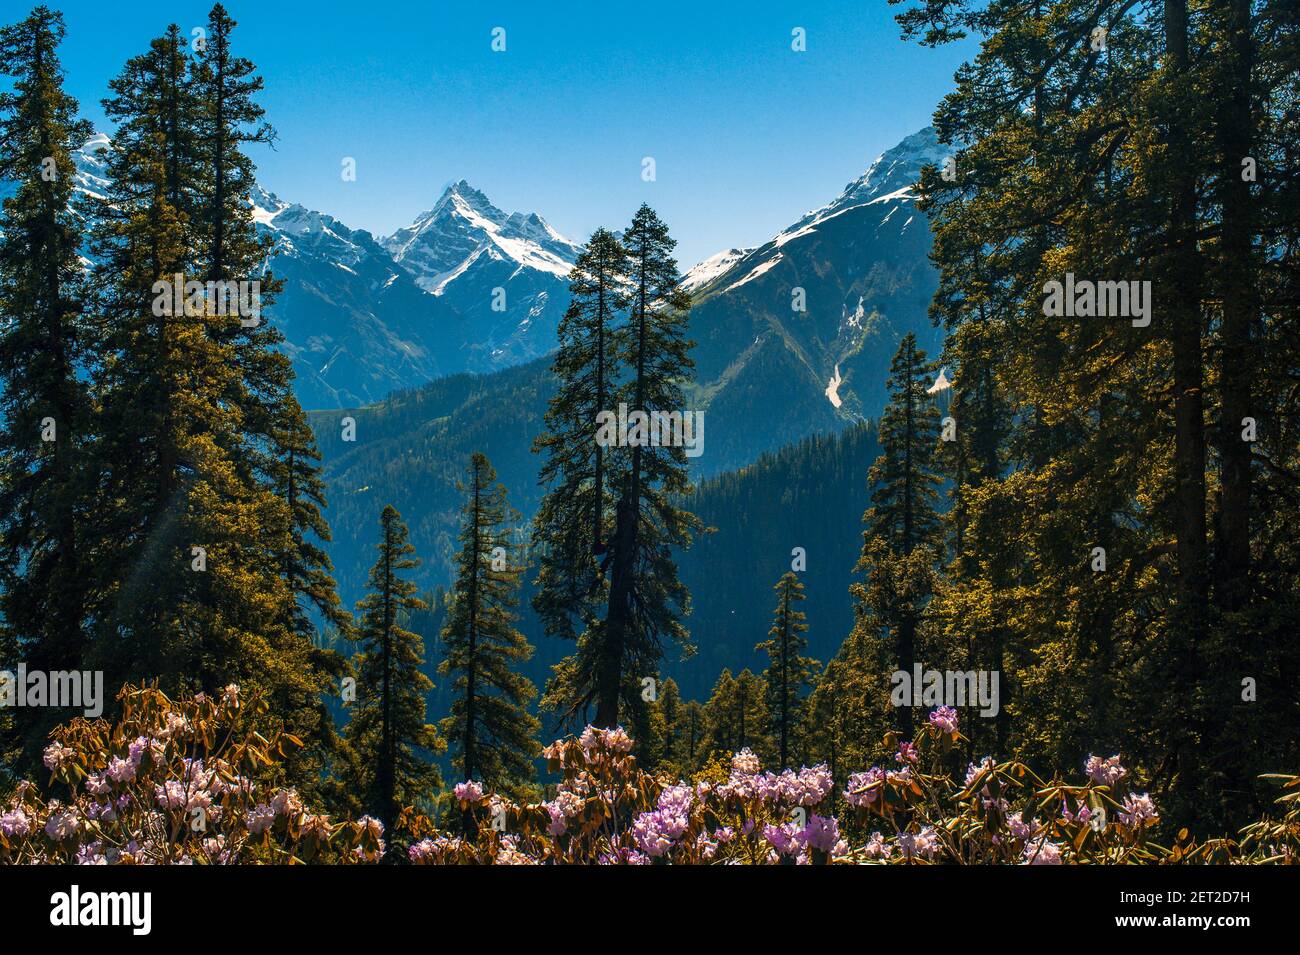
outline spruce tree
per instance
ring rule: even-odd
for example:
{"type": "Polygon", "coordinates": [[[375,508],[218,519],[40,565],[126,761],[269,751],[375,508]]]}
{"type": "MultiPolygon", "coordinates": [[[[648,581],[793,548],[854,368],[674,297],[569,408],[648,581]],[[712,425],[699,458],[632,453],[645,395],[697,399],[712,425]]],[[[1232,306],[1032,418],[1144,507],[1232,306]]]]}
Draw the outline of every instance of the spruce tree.
{"type": "MultiPolygon", "coordinates": [[[[579,255],[570,274],[570,304],[558,328],[559,347],[552,366],[559,383],[545,415],[546,431],[534,442],[534,450],[545,454],[538,481],[548,487],[532,524],[539,564],[534,606],[550,635],[572,640],[597,623],[606,588],[601,562],[612,525],[613,499],[609,473],[615,449],[605,448],[593,439],[598,414],[611,409],[620,374],[620,359],[615,349],[615,327],[626,305],[627,253],[613,233],[598,228],[579,255]]],[[[549,698],[564,718],[573,717],[590,702],[590,692],[561,680],[558,670],[549,698]]]]}
{"type": "MultiPolygon", "coordinates": [[[[522,796],[534,773],[532,761],[538,750],[536,738],[540,725],[527,708],[536,688],[514,668],[531,657],[533,649],[515,626],[518,587],[522,572],[512,534],[520,516],[508,505],[506,487],[496,481],[496,473],[485,455],[474,452],[461,490],[466,494],[455,579],[450,594],[449,612],[441,636],[447,650],[437,672],[450,679],[453,696],[449,715],[440,722],[460,779],[481,781],[487,790],[522,796]]],[[[472,821],[467,812],[463,821],[467,834],[472,834],[472,821]]]]}
{"type": "Polygon", "coordinates": [[[430,758],[447,748],[434,725],[426,722],[426,698],[434,683],[423,673],[424,647],[421,636],[403,628],[408,614],[426,609],[415,584],[401,575],[419,565],[400,514],[387,504],[380,515],[379,556],[368,577],[369,592],[357,605],[358,625],[353,636],[360,649],[353,661],[357,676],[357,700],[344,734],[359,762],[361,777],[356,783],[367,809],[390,829],[402,807],[430,799],[441,783],[440,773],[430,758]]]}
{"type": "MultiPolygon", "coordinates": [[[[83,626],[88,598],[83,546],[89,513],[85,458],[92,426],[91,403],[82,372],[91,360],[85,280],[79,255],[82,241],[80,213],[74,206],[75,167],[72,154],[89,136],[89,125],[77,116],[78,104],[64,92],[58,47],[64,36],[63,16],[42,6],[21,22],[0,30],[0,72],[13,78],[13,91],[0,94],[0,178],[17,184],[0,211],[0,439],[0,612],[3,616],[3,668],[12,671],[16,656],[34,670],[59,670],[79,666],[85,649],[83,626]]],[[[30,760],[59,713],[26,707],[15,714],[30,760]]]]}
{"type": "MultiPolygon", "coordinates": [[[[871,610],[875,619],[892,633],[898,669],[910,672],[917,659],[918,632],[925,607],[933,591],[939,541],[938,488],[941,482],[935,464],[938,436],[938,413],[927,393],[933,369],[911,333],[905,336],[893,360],[888,384],[890,399],[880,421],[878,434],[882,452],[868,474],[871,505],[864,515],[864,546],[857,570],[867,575],[864,583],[855,585],[855,593],[871,610]]],[[[912,727],[911,707],[899,708],[899,730],[910,739],[912,727]]]]}
{"type": "MultiPolygon", "coordinates": [[[[615,484],[616,500],[613,537],[604,563],[609,569],[609,597],[605,616],[599,627],[590,628],[578,653],[596,705],[596,725],[616,726],[627,674],[656,674],[666,643],[676,643],[689,653],[688,632],[679,617],[689,610],[689,593],[679,579],[672,550],[687,547],[702,523],[677,503],[691,490],[684,448],[670,445],[650,446],[645,435],[635,444],[631,434],[615,484]]],[[[617,397],[635,413],[686,411],[681,382],[694,367],[688,353],[693,343],[685,337],[691,298],[682,288],[668,228],[648,205],[641,206],[623,237],[630,262],[629,317],[617,336],[618,353],[629,374],[617,397]]]]}
{"type": "Polygon", "coordinates": [[[801,655],[807,646],[805,614],[797,608],[797,604],[805,599],[802,583],[794,571],[787,571],[773,588],[777,595],[777,605],[768,640],[758,644],[755,649],[767,652],[770,663],[763,675],[767,690],[767,729],[775,744],[779,768],[789,768],[791,750],[803,742],[807,712],[807,696],[820,666],[817,660],[801,655]]]}

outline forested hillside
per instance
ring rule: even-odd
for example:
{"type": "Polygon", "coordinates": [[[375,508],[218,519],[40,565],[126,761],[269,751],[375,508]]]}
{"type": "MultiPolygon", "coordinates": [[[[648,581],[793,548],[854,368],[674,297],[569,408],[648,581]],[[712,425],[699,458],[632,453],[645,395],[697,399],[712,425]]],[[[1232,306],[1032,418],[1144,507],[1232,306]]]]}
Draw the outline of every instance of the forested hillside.
{"type": "MultiPolygon", "coordinates": [[[[103,108],[114,127],[94,193],[79,186],[76,155],[90,132],[63,80],[64,17],[42,6],[0,32],[0,179],[13,183],[0,204],[0,863],[980,864],[1297,863],[1300,854],[1300,208],[1300,16],[1283,0],[897,2],[902,39],[928,46],[978,40],[927,130],[887,153],[836,200],[766,243],[684,276],[673,225],[639,197],[571,249],[566,305],[547,357],[486,375],[455,374],[350,410],[305,412],[277,312],[284,289],[260,215],[251,150],[276,139],[259,101],[265,85],[222,4],[212,7],[196,44],[174,23],[140,45],[107,85],[103,108]]],[[[425,286],[440,282],[438,244],[464,225],[435,216],[407,236],[425,286]]],[[[516,233],[569,249],[541,220],[505,218],[487,230],[511,248],[516,233]]],[[[489,210],[458,192],[457,217],[472,222],[489,210]]]]}
{"type": "Polygon", "coordinates": [[[772,619],[772,588],[782,574],[799,564],[805,582],[809,653],[824,663],[832,657],[853,624],[852,605],[845,599],[862,544],[860,518],[868,503],[867,472],[879,453],[873,424],[863,422],[835,435],[819,435],[761,457],[753,465],[703,481],[686,505],[712,530],[678,558],[681,572],[692,593],[691,635],[700,651],[688,662],[667,668],[687,697],[704,699],[722,668],[758,667],[762,655],[753,648],[766,634],[772,619]]]}
{"type": "Polygon", "coordinates": [[[343,411],[312,412],[310,418],[323,458],[333,540],[329,548],[343,595],[354,598],[364,583],[365,570],[372,559],[370,540],[376,502],[392,502],[407,518],[425,561],[416,578],[425,588],[448,584],[460,497],[454,484],[476,449],[487,453],[523,515],[532,516],[541,497],[537,479],[539,461],[530,448],[555,382],[545,359],[486,375],[461,374],[437,380],[421,388],[396,392],[377,405],[343,411]],[[355,421],[355,429],[345,441],[344,419],[355,421]]]}

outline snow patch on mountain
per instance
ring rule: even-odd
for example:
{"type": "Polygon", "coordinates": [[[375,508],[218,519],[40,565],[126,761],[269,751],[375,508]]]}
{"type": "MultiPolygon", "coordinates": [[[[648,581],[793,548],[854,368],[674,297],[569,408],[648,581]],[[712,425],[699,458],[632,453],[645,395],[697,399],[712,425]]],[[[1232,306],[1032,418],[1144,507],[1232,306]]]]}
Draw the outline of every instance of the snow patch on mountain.
{"type": "Polygon", "coordinates": [[[688,293],[706,285],[724,273],[753,250],[732,248],[717,253],[705,259],[696,265],[685,274],[681,284],[688,293]]]}

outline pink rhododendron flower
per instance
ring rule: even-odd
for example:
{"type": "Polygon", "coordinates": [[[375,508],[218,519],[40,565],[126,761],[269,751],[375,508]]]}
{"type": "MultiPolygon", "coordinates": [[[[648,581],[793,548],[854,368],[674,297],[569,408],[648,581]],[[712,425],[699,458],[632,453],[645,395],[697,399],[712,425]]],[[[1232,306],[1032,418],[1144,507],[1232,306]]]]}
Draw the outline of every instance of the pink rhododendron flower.
{"type": "Polygon", "coordinates": [[[733,775],[750,776],[761,772],[761,763],[759,758],[747,747],[732,756],[731,769],[733,775]]]}
{"type": "Polygon", "coordinates": [[[1025,840],[1030,838],[1042,827],[1036,818],[1029,823],[1022,822],[1022,812],[1018,811],[1007,816],[1007,823],[1013,836],[1018,839],[1025,840]]]}
{"type": "Polygon", "coordinates": [[[263,803],[257,805],[248,812],[245,824],[251,834],[258,835],[264,832],[274,824],[276,813],[272,807],[263,803]]]}
{"type": "Polygon", "coordinates": [[[885,772],[878,767],[872,767],[865,772],[853,774],[848,780],[845,798],[849,804],[858,807],[873,805],[881,794],[881,788],[878,784],[885,780],[885,772]]]}
{"type": "Polygon", "coordinates": [[[1024,864],[1035,865],[1062,865],[1061,847],[1057,844],[1046,839],[1043,839],[1036,843],[1030,843],[1025,846],[1022,854],[1024,864]]]}
{"type": "Polygon", "coordinates": [[[1140,795],[1127,795],[1123,801],[1123,810],[1119,815],[1121,821],[1124,825],[1134,828],[1139,828],[1153,824],[1159,820],[1159,816],[1152,800],[1148,794],[1144,793],[1140,795]]]}
{"type": "Polygon", "coordinates": [[[73,750],[56,741],[49,744],[44,750],[43,759],[44,764],[49,770],[56,771],[75,755],[73,750]]]}
{"type": "Polygon", "coordinates": [[[966,788],[970,787],[978,777],[980,773],[994,768],[995,764],[991,757],[986,756],[977,764],[972,763],[968,765],[967,771],[964,780],[964,784],[966,788]]]}
{"type": "Polygon", "coordinates": [[[303,810],[303,804],[299,795],[296,790],[290,788],[278,791],[272,799],[271,807],[277,815],[290,816],[298,816],[303,810]]]}
{"type": "Polygon", "coordinates": [[[806,825],[799,836],[800,840],[810,848],[819,850],[828,854],[833,851],[839,839],[839,833],[837,821],[834,817],[826,817],[816,814],[811,814],[806,825]]]}
{"type": "Polygon", "coordinates": [[[21,838],[27,836],[32,830],[32,819],[20,808],[15,808],[0,815],[0,833],[9,838],[21,838]]]}
{"type": "Polygon", "coordinates": [[[453,792],[456,799],[460,801],[476,804],[482,801],[484,791],[481,784],[475,781],[471,780],[455,784],[453,792]]]}
{"type": "Polygon", "coordinates": [[[958,717],[957,712],[954,708],[946,706],[940,706],[929,714],[929,722],[944,733],[956,733],[958,728],[958,717]]]}
{"type": "Polygon", "coordinates": [[[910,859],[919,857],[928,860],[933,859],[939,852],[941,845],[933,828],[925,825],[918,833],[900,832],[897,837],[897,842],[900,850],[905,858],[910,859]]]}
{"type": "Polygon", "coordinates": [[[887,858],[892,854],[892,850],[886,843],[883,836],[879,831],[875,831],[870,836],[864,848],[865,853],[868,858],[875,859],[887,858]]]}
{"type": "Polygon", "coordinates": [[[52,812],[47,820],[45,827],[46,834],[52,839],[59,841],[69,838],[77,832],[79,820],[75,811],[69,809],[52,812]]]}
{"type": "Polygon", "coordinates": [[[114,756],[110,760],[105,774],[114,782],[123,783],[131,781],[135,777],[137,766],[133,761],[114,756]]]}
{"type": "Polygon", "coordinates": [[[1085,771],[1094,783],[1112,786],[1127,775],[1127,771],[1120,763],[1118,754],[1106,759],[1091,754],[1085,762],[1085,771]]]}
{"type": "Polygon", "coordinates": [[[799,831],[792,822],[781,825],[768,824],[764,827],[763,836],[778,854],[782,856],[791,856],[796,854],[800,848],[797,838],[799,831]]]}

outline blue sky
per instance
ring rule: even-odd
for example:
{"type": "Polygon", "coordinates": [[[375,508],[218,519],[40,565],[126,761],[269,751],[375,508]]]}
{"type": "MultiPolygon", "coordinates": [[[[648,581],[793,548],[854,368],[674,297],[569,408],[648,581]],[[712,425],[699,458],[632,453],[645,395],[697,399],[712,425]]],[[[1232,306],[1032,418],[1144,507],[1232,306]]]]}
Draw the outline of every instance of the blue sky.
{"type": "MultiPolygon", "coordinates": [[[[954,68],[974,51],[969,44],[933,50],[901,42],[886,0],[718,3],[584,3],[298,2],[230,0],[238,50],[257,64],[268,86],[262,101],[281,137],[275,149],[255,151],[261,183],[283,199],[331,213],[352,227],[388,234],[431,206],[447,183],[465,177],[505,211],[536,211],[576,242],[601,225],[622,228],[642,201],[652,204],[672,227],[683,269],[723,248],[761,243],[803,213],[830,200],[879,153],[928,123],[934,105],[951,87],[954,68]],[[339,174],[343,156],[356,158],[357,180],[345,183],[339,174]],[[791,51],[793,28],[806,29],[807,52],[791,51]],[[656,182],[640,178],[645,155],[656,159],[656,182]],[[492,52],[492,29],[505,28],[506,52],[492,52]]],[[[107,80],[173,20],[186,30],[204,24],[211,3],[48,2],[64,12],[69,32],[63,51],[69,90],[98,125],[107,80]]]]}

